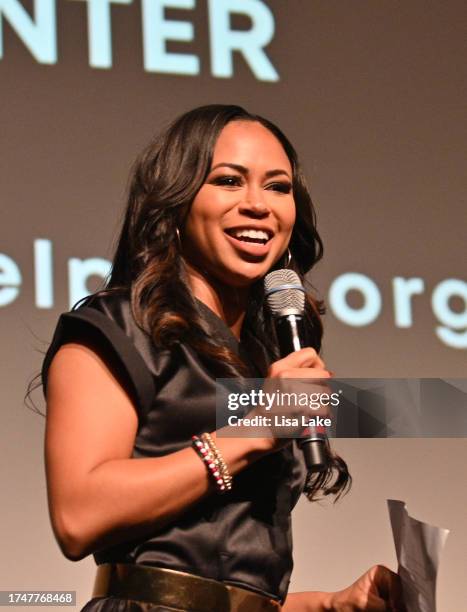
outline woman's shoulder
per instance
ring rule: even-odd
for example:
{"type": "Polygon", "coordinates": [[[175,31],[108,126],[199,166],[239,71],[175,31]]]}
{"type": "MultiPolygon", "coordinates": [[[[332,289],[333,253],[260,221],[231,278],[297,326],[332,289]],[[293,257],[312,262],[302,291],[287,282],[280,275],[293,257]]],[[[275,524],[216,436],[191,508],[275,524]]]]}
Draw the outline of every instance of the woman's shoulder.
{"type": "Polygon", "coordinates": [[[79,301],[69,312],[61,315],[70,318],[81,319],[87,317],[95,317],[99,320],[102,315],[115,323],[124,330],[129,332],[136,324],[132,315],[130,293],[126,290],[115,290],[104,290],[88,296],[79,301]]]}
{"type": "Polygon", "coordinates": [[[126,382],[125,386],[129,388],[141,412],[146,412],[154,394],[154,382],[151,372],[151,364],[154,358],[153,348],[149,335],[138,326],[132,314],[129,292],[105,291],[86,297],[70,311],[62,314],[59,319],[51,343],[43,361],[42,376],[44,391],[46,391],[49,368],[55,355],[63,344],[72,343],[84,343],[100,356],[112,371],[119,371],[126,382]]]}

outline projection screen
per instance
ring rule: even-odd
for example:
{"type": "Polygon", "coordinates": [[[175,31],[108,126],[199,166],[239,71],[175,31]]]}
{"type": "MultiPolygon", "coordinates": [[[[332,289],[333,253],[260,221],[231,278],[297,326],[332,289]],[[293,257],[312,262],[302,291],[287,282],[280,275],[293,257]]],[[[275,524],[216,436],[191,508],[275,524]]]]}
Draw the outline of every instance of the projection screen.
{"type": "MultiPolygon", "coordinates": [[[[27,383],[37,374],[58,317],[84,295],[98,288],[106,274],[123,213],[128,175],[135,156],[156,132],[185,110],[207,103],[235,103],[272,120],[284,130],[299,151],[315,205],[326,254],[309,278],[326,305],[323,357],[338,377],[466,377],[467,317],[465,167],[466,3],[455,0],[436,3],[421,2],[310,0],[59,0],[0,0],[1,163],[0,314],[2,337],[2,515],[1,590],[76,590],[79,607],[90,598],[94,569],[92,558],[74,564],[62,556],[52,534],[48,516],[43,461],[44,419],[23,405],[27,383]]],[[[350,583],[378,561],[397,568],[386,506],[386,498],[403,499],[417,518],[452,530],[442,560],[438,584],[438,605],[441,612],[459,612],[462,605],[467,530],[465,476],[467,449],[463,438],[374,440],[338,439],[333,443],[349,464],[355,481],[352,492],[335,505],[300,502],[294,514],[296,560],[291,590],[336,590],[350,583]]],[[[32,397],[39,410],[45,410],[40,388],[32,397]]]]}

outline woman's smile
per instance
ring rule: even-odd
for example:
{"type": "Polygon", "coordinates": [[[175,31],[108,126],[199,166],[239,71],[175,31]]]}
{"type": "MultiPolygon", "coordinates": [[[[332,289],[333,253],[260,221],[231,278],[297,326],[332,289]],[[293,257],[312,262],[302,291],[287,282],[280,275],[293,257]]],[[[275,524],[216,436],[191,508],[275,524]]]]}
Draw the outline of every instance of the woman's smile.
{"type": "Polygon", "coordinates": [[[271,247],[271,240],[274,235],[274,231],[268,228],[261,228],[252,225],[234,228],[224,229],[227,238],[234,248],[238,249],[239,253],[246,255],[250,255],[254,257],[261,258],[268,254],[271,247]]]}

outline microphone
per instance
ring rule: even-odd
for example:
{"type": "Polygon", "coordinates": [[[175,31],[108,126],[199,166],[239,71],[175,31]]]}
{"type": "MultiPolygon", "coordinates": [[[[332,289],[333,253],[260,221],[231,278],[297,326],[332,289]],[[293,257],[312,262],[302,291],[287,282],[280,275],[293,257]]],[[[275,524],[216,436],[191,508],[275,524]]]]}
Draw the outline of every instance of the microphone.
{"type": "MultiPolygon", "coordinates": [[[[272,316],[281,358],[289,354],[311,345],[305,317],[305,290],[298,275],[294,271],[287,269],[281,269],[268,273],[264,280],[264,285],[266,300],[272,316]]],[[[310,427],[308,435],[297,442],[304,455],[306,466],[310,472],[324,472],[328,466],[327,437],[323,427],[310,427]]]]}

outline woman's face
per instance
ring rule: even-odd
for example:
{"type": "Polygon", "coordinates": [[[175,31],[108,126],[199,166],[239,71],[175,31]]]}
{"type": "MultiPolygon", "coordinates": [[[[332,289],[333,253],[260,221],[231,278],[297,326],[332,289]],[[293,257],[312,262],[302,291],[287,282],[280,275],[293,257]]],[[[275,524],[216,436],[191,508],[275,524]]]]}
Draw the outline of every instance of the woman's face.
{"type": "Polygon", "coordinates": [[[292,171],[290,162],[282,146],[275,136],[259,122],[235,121],[228,124],[221,132],[215,146],[211,168],[206,180],[194,199],[182,233],[183,252],[187,261],[201,272],[207,272],[222,283],[236,287],[245,287],[264,276],[287,248],[295,220],[295,205],[292,188],[292,171]]]}

